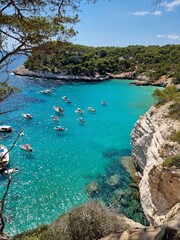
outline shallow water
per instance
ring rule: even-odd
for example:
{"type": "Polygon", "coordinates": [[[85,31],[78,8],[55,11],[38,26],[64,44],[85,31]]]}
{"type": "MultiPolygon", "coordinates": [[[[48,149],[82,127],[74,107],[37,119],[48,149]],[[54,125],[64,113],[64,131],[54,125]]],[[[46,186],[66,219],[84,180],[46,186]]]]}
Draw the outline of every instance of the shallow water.
{"type": "MultiPolygon", "coordinates": [[[[102,200],[108,204],[115,202],[113,194],[119,192],[116,190],[123,189],[130,204],[138,205],[133,199],[129,200],[130,198],[128,187],[131,181],[128,175],[119,163],[120,156],[130,155],[131,150],[130,143],[130,133],[135,122],[141,114],[145,113],[153,103],[152,94],[154,87],[137,87],[130,85],[130,81],[126,80],[115,80],[92,84],[84,83],[76,83],[66,84],[56,81],[32,79],[10,75],[10,81],[21,89],[22,92],[14,95],[1,105],[1,109],[11,109],[18,108],[17,110],[1,118],[1,122],[5,118],[4,124],[11,125],[14,131],[9,135],[1,135],[1,143],[10,147],[20,131],[23,129],[25,135],[20,137],[16,145],[10,153],[10,167],[18,167],[19,173],[13,175],[13,181],[11,185],[10,193],[6,205],[6,221],[7,219],[6,231],[12,234],[34,227],[42,223],[48,223],[53,221],[61,214],[69,210],[73,207],[88,201],[89,197],[85,190],[87,185],[93,181],[98,182],[100,188],[98,193],[91,197],[102,200]],[[57,104],[64,108],[64,116],[59,116],[60,123],[53,122],[50,116],[55,115],[53,106],[57,104]],[[107,184],[107,179],[116,173],[120,175],[120,183],[114,186],[107,184]],[[84,125],[77,122],[78,115],[75,111],[78,106],[85,111],[83,115],[86,121],[84,125]],[[19,145],[29,143],[33,146],[33,153],[28,153],[20,149],[19,145]],[[57,132],[53,128],[58,125],[65,126],[68,130],[65,132],[57,132]],[[20,115],[23,113],[30,113],[34,116],[32,120],[26,120],[20,115]],[[40,93],[40,91],[47,88],[52,90],[53,94],[50,96],[40,93]],[[65,103],[62,98],[65,94],[72,102],[72,104],[65,103]],[[85,110],[90,106],[96,108],[96,113],[91,113],[85,110]],[[101,105],[101,101],[105,99],[107,103],[106,107],[101,105]]],[[[125,213],[136,220],[141,220],[136,206],[136,216],[124,201],[119,210],[125,213]]],[[[8,179],[4,176],[0,176],[1,194],[8,179]]]]}

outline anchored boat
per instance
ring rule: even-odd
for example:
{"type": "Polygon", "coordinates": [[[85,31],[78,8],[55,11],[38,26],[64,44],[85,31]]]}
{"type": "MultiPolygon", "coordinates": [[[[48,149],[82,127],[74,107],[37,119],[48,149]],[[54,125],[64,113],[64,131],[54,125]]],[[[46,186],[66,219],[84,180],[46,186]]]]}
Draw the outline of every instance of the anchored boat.
{"type": "Polygon", "coordinates": [[[0,145],[0,170],[1,172],[4,168],[5,169],[9,162],[9,154],[8,150],[4,145],[0,145]]]}

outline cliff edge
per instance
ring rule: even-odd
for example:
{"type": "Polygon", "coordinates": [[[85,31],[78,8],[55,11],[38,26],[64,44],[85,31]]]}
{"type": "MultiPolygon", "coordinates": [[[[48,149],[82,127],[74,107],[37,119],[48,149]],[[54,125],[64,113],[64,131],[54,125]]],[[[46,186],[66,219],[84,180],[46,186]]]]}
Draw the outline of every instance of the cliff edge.
{"type": "Polygon", "coordinates": [[[169,106],[173,103],[169,102],[159,107],[153,107],[143,116],[141,116],[135,125],[131,135],[132,139],[131,143],[132,147],[132,156],[137,170],[141,178],[140,185],[139,183],[141,201],[144,212],[151,225],[158,225],[163,223],[180,212],[180,197],[179,193],[180,187],[180,169],[174,166],[170,167],[164,167],[163,162],[167,157],[176,155],[180,153],[180,143],[171,141],[171,136],[180,130],[180,121],[169,118],[169,106]]]}

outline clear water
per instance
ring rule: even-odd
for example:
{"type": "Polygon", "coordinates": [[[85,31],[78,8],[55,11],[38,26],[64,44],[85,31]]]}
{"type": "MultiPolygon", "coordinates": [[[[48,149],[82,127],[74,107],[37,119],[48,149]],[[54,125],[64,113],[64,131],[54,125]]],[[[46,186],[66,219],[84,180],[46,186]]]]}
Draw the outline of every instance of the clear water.
{"type": "MultiPolygon", "coordinates": [[[[88,201],[89,198],[85,190],[87,185],[94,180],[100,183],[102,188],[95,198],[104,200],[107,204],[112,200],[112,196],[117,187],[113,187],[108,188],[105,180],[115,173],[120,173],[121,179],[121,183],[118,187],[126,191],[131,181],[128,175],[119,163],[119,157],[126,155],[130,155],[130,133],[133,129],[133,125],[140,115],[145,113],[153,103],[152,94],[154,87],[137,87],[130,85],[130,81],[126,80],[115,80],[98,83],[76,83],[66,84],[56,81],[32,79],[10,75],[10,82],[20,88],[23,91],[11,97],[1,105],[1,110],[13,109],[17,110],[5,116],[0,118],[1,121],[5,120],[4,124],[11,125],[14,130],[12,134],[8,135],[1,135],[1,143],[10,148],[18,133],[23,129],[25,135],[20,137],[16,145],[10,153],[10,167],[18,167],[19,173],[13,175],[13,179],[6,205],[6,231],[12,235],[23,230],[32,228],[40,224],[52,222],[61,214],[76,206],[88,201]],[[50,116],[55,114],[53,106],[57,104],[64,108],[64,116],[60,117],[60,123],[53,122],[50,116]],[[77,107],[81,108],[85,111],[83,115],[87,122],[82,125],[77,122],[78,115],[74,112],[77,107]],[[19,144],[30,143],[35,151],[28,153],[19,148],[19,144]],[[56,125],[61,125],[69,129],[65,132],[58,132],[53,129],[56,125]],[[52,96],[48,96],[38,92],[47,88],[53,91],[52,96]],[[30,113],[35,117],[31,120],[24,119],[21,115],[23,113],[30,113]],[[64,103],[61,97],[65,95],[72,101],[72,104],[64,103]],[[86,111],[88,106],[92,106],[96,109],[96,113],[90,113],[86,111]],[[105,99],[108,106],[102,106],[101,101],[105,99]]],[[[0,189],[2,194],[7,181],[7,177],[0,175],[0,189]]],[[[128,206],[126,204],[123,211],[129,216],[133,218],[134,213],[128,210],[128,206]]],[[[15,62],[12,68],[21,63],[22,58],[15,62]]]]}

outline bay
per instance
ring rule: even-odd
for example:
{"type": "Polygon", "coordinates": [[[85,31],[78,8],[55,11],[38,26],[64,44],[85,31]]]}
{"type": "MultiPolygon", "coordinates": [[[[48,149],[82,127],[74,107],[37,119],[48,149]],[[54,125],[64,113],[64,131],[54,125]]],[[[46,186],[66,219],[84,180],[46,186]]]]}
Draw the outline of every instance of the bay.
{"type": "MultiPolygon", "coordinates": [[[[18,109],[10,113],[5,116],[1,116],[0,121],[4,121],[4,124],[11,125],[13,129],[13,133],[9,135],[1,135],[1,144],[6,145],[9,149],[18,134],[23,129],[24,135],[19,138],[17,143],[10,154],[10,168],[18,166],[19,172],[13,175],[10,191],[6,204],[6,231],[12,235],[22,231],[36,227],[37,225],[49,223],[55,220],[58,216],[83,203],[88,201],[90,196],[86,193],[86,188],[88,184],[95,181],[102,187],[96,195],[92,196],[95,199],[102,200],[108,205],[113,203],[114,199],[114,192],[120,189],[127,193],[131,180],[129,176],[119,163],[120,157],[131,155],[130,134],[137,119],[143,114],[152,106],[153,102],[151,95],[156,87],[137,87],[130,85],[131,81],[127,80],[112,80],[99,83],[66,83],[59,81],[46,80],[14,76],[10,74],[10,83],[23,91],[14,95],[1,104],[1,110],[14,109],[18,109]],[[60,120],[59,123],[52,121],[52,115],[57,115],[52,108],[56,105],[61,106],[64,110],[64,116],[59,116],[60,120]],[[107,184],[109,178],[115,174],[119,174],[122,182],[117,186],[111,186],[107,184]],[[83,125],[76,120],[79,116],[75,111],[79,106],[84,112],[83,117],[86,121],[83,125]],[[29,143],[33,148],[33,153],[28,153],[20,149],[19,145],[29,143]],[[58,132],[53,129],[58,125],[60,125],[68,129],[66,132],[58,132]],[[29,113],[33,115],[33,120],[28,120],[23,118],[21,113],[29,113]],[[41,93],[40,90],[49,89],[54,93],[50,96],[41,93]],[[61,97],[66,96],[71,100],[71,104],[65,103],[61,97]],[[88,112],[87,109],[90,106],[96,109],[95,113],[88,112]],[[101,105],[102,100],[106,101],[107,105],[101,105]]],[[[142,212],[140,219],[137,211],[137,217],[128,206],[128,204],[120,208],[126,215],[142,222],[142,212]]],[[[8,179],[6,176],[0,175],[0,188],[2,194],[8,179]]],[[[11,71],[23,62],[24,58],[20,57],[11,66],[11,71]]],[[[137,206],[137,201],[130,199],[137,206]]]]}

